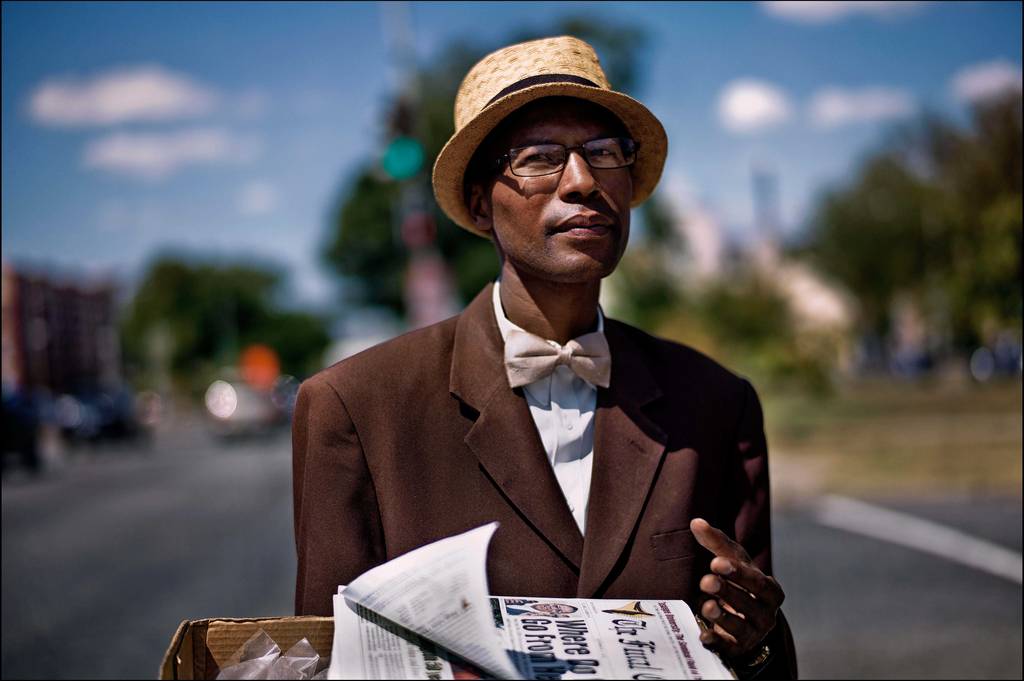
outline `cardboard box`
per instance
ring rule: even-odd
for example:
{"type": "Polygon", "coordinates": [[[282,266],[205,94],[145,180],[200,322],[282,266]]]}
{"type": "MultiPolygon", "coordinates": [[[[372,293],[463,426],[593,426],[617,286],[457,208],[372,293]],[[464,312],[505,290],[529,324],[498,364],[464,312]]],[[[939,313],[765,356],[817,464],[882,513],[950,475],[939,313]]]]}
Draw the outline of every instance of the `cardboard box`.
{"type": "Polygon", "coordinates": [[[226,661],[259,629],[263,629],[278,645],[283,653],[301,639],[306,638],[322,658],[330,657],[332,647],[334,627],[332,617],[274,617],[241,619],[221,618],[183,621],[175,632],[160,667],[160,679],[214,679],[220,670],[220,665],[226,661]]]}

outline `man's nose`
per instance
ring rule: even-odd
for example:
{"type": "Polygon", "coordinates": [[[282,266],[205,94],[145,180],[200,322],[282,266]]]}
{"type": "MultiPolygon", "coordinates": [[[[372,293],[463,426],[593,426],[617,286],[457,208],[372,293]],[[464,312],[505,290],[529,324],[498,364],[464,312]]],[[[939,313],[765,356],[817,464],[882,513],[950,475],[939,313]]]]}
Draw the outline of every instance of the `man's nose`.
{"type": "Polygon", "coordinates": [[[562,172],[559,185],[559,195],[562,200],[569,202],[588,198],[598,193],[598,184],[589,165],[580,150],[571,150],[568,155],[565,167],[562,172]]]}

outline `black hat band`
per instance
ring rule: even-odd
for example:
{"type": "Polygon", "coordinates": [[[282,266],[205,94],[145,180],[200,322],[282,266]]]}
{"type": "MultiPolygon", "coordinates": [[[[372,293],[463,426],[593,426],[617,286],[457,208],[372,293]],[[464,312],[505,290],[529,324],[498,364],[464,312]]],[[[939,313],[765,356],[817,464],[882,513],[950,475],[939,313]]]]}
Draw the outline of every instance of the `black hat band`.
{"type": "Polygon", "coordinates": [[[486,108],[501,98],[514,92],[536,85],[540,84],[564,82],[578,84],[598,88],[597,84],[587,79],[569,74],[542,74],[523,79],[508,86],[500,91],[488,101],[484,108],[486,108]]]}

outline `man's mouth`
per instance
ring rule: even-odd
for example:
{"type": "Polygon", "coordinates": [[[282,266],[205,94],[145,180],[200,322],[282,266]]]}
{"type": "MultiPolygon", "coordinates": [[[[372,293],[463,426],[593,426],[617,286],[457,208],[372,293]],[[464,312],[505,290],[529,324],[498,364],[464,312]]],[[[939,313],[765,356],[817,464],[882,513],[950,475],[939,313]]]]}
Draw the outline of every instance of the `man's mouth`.
{"type": "Polygon", "coordinates": [[[603,236],[609,233],[614,223],[611,219],[598,213],[582,213],[573,216],[558,223],[552,233],[560,233],[578,237],[594,237],[603,236]]]}

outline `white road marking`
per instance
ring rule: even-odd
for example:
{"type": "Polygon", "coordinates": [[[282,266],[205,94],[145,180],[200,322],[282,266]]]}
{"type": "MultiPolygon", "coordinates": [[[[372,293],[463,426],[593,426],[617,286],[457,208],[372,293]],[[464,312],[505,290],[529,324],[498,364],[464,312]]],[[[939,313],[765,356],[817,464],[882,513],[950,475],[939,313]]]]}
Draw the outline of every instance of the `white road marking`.
{"type": "Polygon", "coordinates": [[[934,522],[837,495],[825,495],[818,500],[814,513],[816,520],[821,524],[919,550],[990,573],[1017,583],[1022,584],[1022,555],[1017,552],[934,522]]]}

